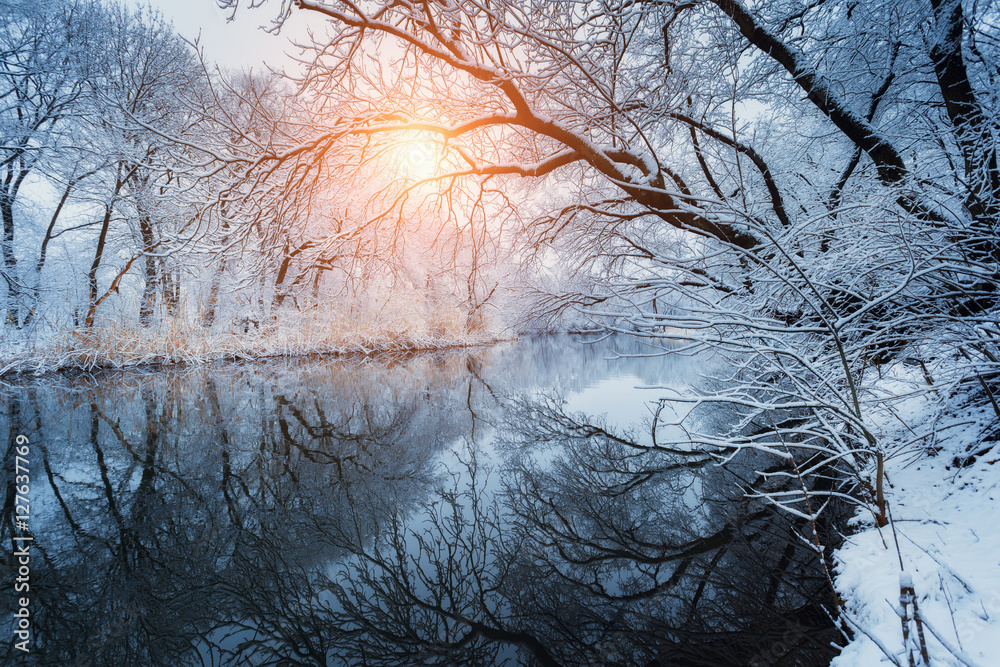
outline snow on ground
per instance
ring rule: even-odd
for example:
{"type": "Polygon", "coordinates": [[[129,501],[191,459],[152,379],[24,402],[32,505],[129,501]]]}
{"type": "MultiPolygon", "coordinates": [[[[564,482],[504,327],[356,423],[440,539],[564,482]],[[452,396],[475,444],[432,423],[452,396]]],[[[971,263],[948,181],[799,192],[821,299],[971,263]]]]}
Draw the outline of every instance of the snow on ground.
{"type": "MultiPolygon", "coordinates": [[[[912,576],[919,612],[925,620],[924,635],[931,665],[953,665],[1000,666],[1000,442],[984,440],[984,425],[997,420],[991,409],[933,416],[938,410],[930,395],[908,401],[901,409],[901,416],[918,435],[934,426],[940,451],[930,456],[926,444],[899,448],[885,463],[889,486],[885,489],[893,523],[879,530],[870,516],[859,514],[853,526],[858,532],[849,536],[837,555],[836,587],[846,604],[847,617],[855,628],[855,638],[831,664],[836,667],[863,667],[871,665],[912,665],[903,647],[902,618],[897,614],[900,598],[901,567],[912,576]],[[956,465],[956,457],[965,457],[971,452],[981,453],[966,465],[956,465]]],[[[884,436],[899,442],[914,439],[914,433],[900,424],[892,432],[887,421],[884,436]]],[[[919,650],[913,651],[916,664],[921,664],[919,650]]],[[[912,639],[916,640],[916,627],[911,623],[912,639]]]]}

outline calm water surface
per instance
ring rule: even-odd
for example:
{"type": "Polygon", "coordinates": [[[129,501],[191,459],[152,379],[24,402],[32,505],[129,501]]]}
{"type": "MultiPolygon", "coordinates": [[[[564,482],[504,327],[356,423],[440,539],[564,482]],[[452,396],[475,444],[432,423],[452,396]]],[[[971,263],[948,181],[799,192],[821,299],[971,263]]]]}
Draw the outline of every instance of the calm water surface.
{"type": "Polygon", "coordinates": [[[688,388],[712,365],[707,360],[676,355],[611,359],[619,354],[653,351],[623,337],[595,342],[566,336],[537,338],[491,348],[361,359],[290,361],[50,378],[0,388],[0,433],[4,434],[3,587],[0,664],[77,665],[826,665],[838,636],[825,616],[830,590],[815,556],[796,535],[807,528],[742,498],[741,485],[753,478],[751,462],[722,469],[705,453],[664,445],[681,434],[673,406],[664,404],[655,434],[651,426],[657,398],[688,388]],[[17,535],[13,474],[15,437],[30,437],[30,654],[13,649],[17,535]]]}

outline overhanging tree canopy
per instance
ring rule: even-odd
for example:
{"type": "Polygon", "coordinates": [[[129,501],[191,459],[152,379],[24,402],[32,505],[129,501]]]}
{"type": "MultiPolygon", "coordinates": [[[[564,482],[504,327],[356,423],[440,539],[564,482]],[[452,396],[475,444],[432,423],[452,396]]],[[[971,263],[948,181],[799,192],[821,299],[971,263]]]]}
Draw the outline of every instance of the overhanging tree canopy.
{"type": "MultiPolygon", "coordinates": [[[[439,179],[509,175],[537,178],[580,164],[619,194],[591,198],[597,212],[615,215],[639,207],[674,226],[748,250],[761,243],[760,235],[747,227],[765,217],[786,227],[792,224],[786,197],[813,213],[821,200],[834,202],[859,166],[857,156],[838,169],[831,148],[864,153],[874,174],[866,181],[890,189],[905,212],[938,224],[975,223],[967,241],[980,257],[996,259],[996,244],[982,237],[995,232],[1000,183],[996,166],[995,119],[990,118],[997,18],[981,7],[967,17],[961,2],[867,3],[842,2],[772,3],[755,10],[735,0],[688,2],[324,2],[305,0],[281,3],[278,26],[295,10],[321,18],[299,94],[315,97],[319,120],[329,120],[329,136],[370,144],[409,132],[429,133],[443,146],[439,179]],[[907,149],[964,165],[933,176],[903,158],[907,149]],[[819,196],[795,196],[804,180],[819,196]],[[764,210],[749,195],[770,205],[764,210]]],[[[239,0],[219,2],[235,11],[239,0]]]]}

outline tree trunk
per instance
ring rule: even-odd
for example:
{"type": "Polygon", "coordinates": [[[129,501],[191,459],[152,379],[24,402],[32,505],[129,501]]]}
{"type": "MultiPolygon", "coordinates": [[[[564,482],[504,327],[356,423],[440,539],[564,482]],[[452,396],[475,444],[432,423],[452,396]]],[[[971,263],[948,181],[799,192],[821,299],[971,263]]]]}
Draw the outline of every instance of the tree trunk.
{"type": "MultiPolygon", "coordinates": [[[[773,34],[738,0],[710,0],[731,19],[745,39],[782,66],[806,95],[810,102],[828,118],[848,140],[867,154],[875,165],[879,179],[885,186],[894,186],[903,183],[910,175],[901,155],[891,141],[860,115],[853,112],[831,86],[809,62],[803,53],[777,35],[773,34]]],[[[940,216],[921,198],[904,192],[898,196],[897,203],[906,211],[923,219],[941,221],[940,216]]]]}
{"type": "Polygon", "coordinates": [[[975,238],[968,244],[977,259],[1000,261],[1000,250],[996,238],[996,230],[1000,214],[1000,174],[995,146],[988,119],[978,101],[969,78],[962,50],[962,39],[965,22],[961,0],[931,0],[939,38],[930,51],[935,73],[957,144],[962,155],[968,194],[965,205],[975,222],[975,238]]]}
{"type": "Polygon", "coordinates": [[[180,289],[180,279],[169,268],[161,264],[160,271],[164,302],[168,317],[177,317],[179,313],[180,289]]]}
{"type": "Polygon", "coordinates": [[[139,310],[140,325],[148,327],[151,323],[156,299],[156,261],[152,250],[156,245],[150,213],[144,206],[139,208],[139,223],[145,257],[144,266],[144,278],[145,282],[139,310]]]}
{"type": "Polygon", "coordinates": [[[287,245],[285,248],[284,256],[275,279],[274,292],[272,299],[272,311],[276,311],[282,304],[289,295],[292,290],[301,283],[307,272],[313,265],[305,267],[300,272],[290,286],[286,287],[285,283],[292,260],[304,251],[309,249],[316,245],[315,242],[307,241],[300,246],[296,247],[289,251],[287,245]]]}
{"type": "MultiPolygon", "coordinates": [[[[97,301],[98,286],[97,275],[102,259],[113,210],[113,203],[110,203],[105,206],[105,211],[99,236],[94,258],[88,276],[89,293],[88,312],[85,321],[85,326],[90,329],[93,325],[97,301]]],[[[120,186],[116,187],[116,195],[120,186]]]]}
{"type": "Polygon", "coordinates": [[[29,172],[27,169],[15,169],[14,164],[10,163],[7,167],[7,172],[0,195],[0,216],[3,222],[3,234],[1,244],[3,260],[2,275],[7,286],[6,311],[6,323],[15,327],[19,327],[20,290],[18,286],[18,282],[15,250],[14,246],[15,234],[13,207],[19,190],[29,172]]]}
{"type": "Polygon", "coordinates": [[[85,319],[85,327],[92,328],[95,313],[98,302],[97,298],[98,288],[97,273],[101,263],[115,203],[121,191],[134,175],[138,165],[128,165],[119,161],[117,168],[115,185],[106,205],[100,233],[94,259],[88,275],[89,298],[87,315],[85,319]]]}
{"type": "Polygon", "coordinates": [[[220,262],[215,268],[209,290],[208,301],[202,319],[202,325],[206,328],[211,328],[214,323],[216,317],[218,301],[218,294],[220,286],[222,274],[224,270],[224,263],[220,262]]]}
{"type": "Polygon", "coordinates": [[[26,316],[25,325],[28,325],[33,318],[40,302],[41,274],[47,259],[47,247],[52,238],[54,229],[63,208],[73,188],[84,176],[71,178],[67,183],[63,193],[51,217],[44,236],[39,253],[39,257],[35,269],[35,281],[32,307],[26,316]]]}

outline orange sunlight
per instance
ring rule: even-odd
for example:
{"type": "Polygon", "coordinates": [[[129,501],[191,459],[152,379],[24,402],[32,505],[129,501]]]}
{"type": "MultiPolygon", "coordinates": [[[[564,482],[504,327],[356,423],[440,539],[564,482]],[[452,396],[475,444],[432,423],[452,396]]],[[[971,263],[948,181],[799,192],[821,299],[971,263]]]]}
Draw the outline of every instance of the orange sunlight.
{"type": "Polygon", "coordinates": [[[399,171],[403,177],[415,180],[420,180],[431,177],[438,171],[440,151],[439,147],[435,142],[414,138],[401,142],[399,152],[399,171]]]}

